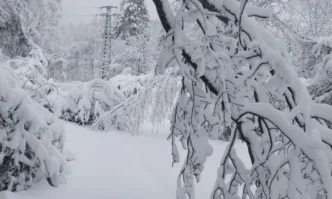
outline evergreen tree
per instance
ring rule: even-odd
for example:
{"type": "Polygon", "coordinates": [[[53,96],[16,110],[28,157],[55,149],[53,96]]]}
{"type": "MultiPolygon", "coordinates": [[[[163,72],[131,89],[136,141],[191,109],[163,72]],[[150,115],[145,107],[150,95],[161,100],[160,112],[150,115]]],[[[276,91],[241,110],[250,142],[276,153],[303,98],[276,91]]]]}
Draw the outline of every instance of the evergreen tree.
{"type": "Polygon", "coordinates": [[[120,5],[121,7],[121,12],[122,12],[119,16],[119,21],[117,26],[115,29],[115,37],[118,38],[125,39],[129,37],[130,36],[135,36],[144,34],[149,25],[149,16],[145,2],[145,0],[123,0],[120,5]]]}
{"type": "MultiPolygon", "coordinates": [[[[120,64],[123,69],[122,72],[126,72],[130,74],[135,75],[145,74],[151,71],[154,67],[156,63],[152,56],[154,51],[157,51],[157,47],[153,41],[145,35],[138,35],[134,37],[128,37],[125,42],[124,49],[119,54],[114,61],[120,64]]],[[[115,73],[110,74],[113,76],[118,75],[115,73]]],[[[114,68],[111,69],[114,71],[114,68]]]]}
{"type": "Polygon", "coordinates": [[[30,188],[33,184],[42,179],[47,179],[50,185],[57,187],[60,183],[65,182],[67,172],[69,172],[67,162],[62,152],[64,145],[65,137],[64,130],[60,121],[56,118],[46,109],[31,98],[18,87],[17,80],[13,78],[11,74],[7,73],[5,66],[1,64],[0,67],[0,150],[0,191],[18,191],[30,188]]]}

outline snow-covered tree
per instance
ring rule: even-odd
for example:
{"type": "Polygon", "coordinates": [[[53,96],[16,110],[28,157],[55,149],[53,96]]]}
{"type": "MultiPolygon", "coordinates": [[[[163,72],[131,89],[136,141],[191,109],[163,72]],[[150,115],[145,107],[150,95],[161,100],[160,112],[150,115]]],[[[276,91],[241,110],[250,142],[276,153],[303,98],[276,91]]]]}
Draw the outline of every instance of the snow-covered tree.
{"type": "Polygon", "coordinates": [[[30,42],[28,37],[24,30],[24,27],[20,16],[23,3],[19,4],[19,1],[0,1],[0,48],[5,56],[8,56],[9,58],[13,58],[17,56],[21,56],[25,57],[29,53],[30,49],[30,42]]]}
{"type": "Polygon", "coordinates": [[[55,60],[51,60],[47,63],[49,63],[48,70],[49,77],[50,77],[59,81],[63,81],[67,79],[67,74],[68,70],[67,68],[68,64],[66,60],[63,58],[59,58],[55,60]]]}
{"type": "Polygon", "coordinates": [[[156,76],[151,73],[144,75],[135,76],[127,75],[117,75],[110,80],[110,84],[118,88],[126,98],[124,101],[113,107],[108,111],[101,115],[96,120],[92,126],[93,129],[104,130],[108,130],[113,129],[129,131],[133,134],[142,134],[141,127],[147,122],[154,125],[158,125],[168,120],[170,115],[178,86],[179,79],[175,72],[177,69],[170,69],[165,74],[156,76]]]}
{"type": "MultiPolygon", "coordinates": [[[[125,41],[125,42],[128,47],[123,57],[121,65],[125,66],[127,72],[138,75],[144,73],[146,73],[151,70],[152,61],[151,54],[148,49],[152,50],[149,45],[150,41],[150,21],[145,0],[123,0],[121,3],[121,12],[119,15],[117,25],[115,29],[115,38],[120,38],[125,41]]],[[[117,74],[111,74],[113,76],[117,74]]]]}
{"type": "Polygon", "coordinates": [[[154,40],[143,35],[138,35],[134,37],[128,37],[125,43],[120,41],[115,43],[119,44],[123,44],[121,50],[118,49],[113,60],[115,65],[111,66],[111,70],[110,73],[111,77],[118,75],[117,71],[122,71],[134,75],[146,74],[151,71],[155,68],[156,60],[156,56],[153,55],[158,52],[157,45],[157,41],[154,40]]]}
{"type": "Polygon", "coordinates": [[[115,37],[125,39],[132,36],[142,35],[146,33],[146,30],[149,26],[149,16],[146,4],[145,5],[145,0],[122,0],[121,5],[120,3],[121,8],[121,12],[119,16],[118,23],[115,29],[115,37]]]}
{"type": "Polygon", "coordinates": [[[32,39],[32,41],[36,44],[42,49],[47,59],[50,60],[57,59],[62,50],[58,42],[61,36],[61,33],[59,28],[59,24],[61,17],[61,4],[62,0],[32,0],[26,1],[21,4],[25,4],[25,11],[22,9],[21,16],[24,26],[28,36],[32,39]]]}
{"type": "MultiPolygon", "coordinates": [[[[60,121],[49,112],[42,106],[35,101],[37,97],[36,92],[46,81],[47,77],[47,68],[48,62],[45,58],[39,46],[34,43],[33,36],[26,31],[30,22],[34,22],[35,17],[29,18],[31,14],[44,10],[40,8],[33,11],[32,7],[33,3],[42,3],[33,1],[4,0],[6,1],[0,1],[0,48],[1,52],[0,67],[0,154],[0,191],[18,191],[30,188],[33,184],[42,179],[47,179],[51,186],[56,186],[65,181],[66,174],[69,170],[62,151],[65,139],[64,130],[60,121]],[[25,89],[26,93],[21,88],[25,89]]],[[[38,22],[38,26],[43,26],[44,24],[38,22]]]]}
{"type": "Polygon", "coordinates": [[[77,25],[70,24],[62,27],[61,26],[62,36],[59,43],[62,47],[63,51],[63,56],[67,63],[66,69],[65,73],[68,81],[88,81],[98,77],[100,69],[101,62],[102,46],[102,21],[97,18],[88,23],[81,23],[77,25]]]}
{"type": "Polygon", "coordinates": [[[315,45],[313,45],[314,52],[316,52],[317,56],[321,59],[319,63],[315,65],[315,76],[311,79],[310,79],[308,88],[315,101],[318,102],[326,103],[332,105],[332,84],[331,80],[332,76],[332,37],[320,37],[322,38],[318,38],[315,42],[315,45]]]}
{"type": "Polygon", "coordinates": [[[125,100],[124,95],[113,85],[106,81],[99,79],[95,79],[87,82],[78,82],[78,81],[66,83],[48,82],[42,89],[42,93],[48,93],[38,98],[38,102],[59,118],[68,121],[83,125],[91,125],[103,114],[125,100]]]}
{"type": "MultiPolygon", "coordinates": [[[[60,0],[33,0],[29,1],[11,0],[0,1],[0,47],[3,53],[10,58],[14,58],[18,56],[22,57],[26,57],[32,49],[33,50],[35,45],[42,49],[43,56],[51,63],[57,62],[61,58],[62,50],[59,44],[60,35],[58,23],[61,17],[60,13],[61,11],[60,0]]],[[[46,68],[48,71],[48,62],[44,62],[46,68]]],[[[51,67],[54,68],[55,64],[51,67]]]]}
{"type": "Polygon", "coordinates": [[[207,158],[214,151],[209,142],[208,131],[217,136],[229,130],[231,139],[223,154],[220,165],[216,174],[217,178],[211,194],[211,198],[274,198],[332,198],[332,172],[331,130],[327,124],[332,122],[332,107],[313,102],[305,85],[301,82],[293,68],[285,46],[254,19],[268,19],[271,15],[270,11],[253,5],[246,0],[237,1],[229,0],[220,1],[210,0],[184,0],[174,16],[167,0],[153,0],[160,19],[166,32],[164,49],[161,55],[157,71],[162,73],[172,60],[176,60],[182,75],[182,86],[172,116],[172,131],[170,137],[172,144],[172,153],[174,162],[179,162],[179,155],[175,139],[179,137],[183,147],[188,151],[177,182],[177,199],[195,198],[194,190],[195,180],[199,181],[207,158]],[[237,136],[246,144],[252,165],[246,165],[238,155],[234,146],[237,136]],[[188,31],[196,22],[200,29],[199,40],[190,38],[188,31]]]}
{"type": "Polygon", "coordinates": [[[314,1],[316,0],[300,0],[284,1],[274,0],[272,1],[265,1],[263,5],[271,8],[274,12],[271,28],[275,29],[275,34],[286,42],[289,51],[292,55],[293,63],[297,68],[300,75],[306,78],[313,78],[317,73],[323,60],[323,58],[328,52],[328,46],[325,46],[325,50],[317,51],[317,46],[322,46],[322,42],[319,42],[324,38],[329,37],[332,33],[332,2],[329,0],[314,1]]]}
{"type": "Polygon", "coordinates": [[[53,186],[57,186],[61,183],[65,182],[67,173],[69,172],[67,162],[62,153],[65,139],[64,130],[60,121],[39,104],[34,101],[25,93],[20,89],[15,80],[11,78],[9,74],[4,70],[3,65],[0,65],[0,138],[0,191],[18,191],[30,188],[33,184],[42,179],[46,179],[53,186]]]}
{"type": "Polygon", "coordinates": [[[329,91],[330,85],[329,74],[331,51],[332,47],[331,43],[332,25],[332,2],[328,0],[317,1],[309,0],[297,1],[299,0],[289,1],[282,1],[274,0],[272,1],[264,1],[264,6],[268,6],[274,13],[273,19],[271,24],[269,27],[274,29],[275,34],[286,42],[288,50],[292,56],[293,63],[296,67],[298,74],[302,77],[306,78],[308,83],[309,89],[316,101],[332,104],[329,91]]]}
{"type": "Polygon", "coordinates": [[[29,53],[24,57],[18,57],[15,59],[9,59],[3,63],[3,68],[7,70],[12,76],[19,85],[33,96],[35,94],[34,90],[35,91],[47,82],[47,78],[48,76],[46,67],[48,63],[41,50],[37,45],[31,43],[31,49],[29,53]]]}

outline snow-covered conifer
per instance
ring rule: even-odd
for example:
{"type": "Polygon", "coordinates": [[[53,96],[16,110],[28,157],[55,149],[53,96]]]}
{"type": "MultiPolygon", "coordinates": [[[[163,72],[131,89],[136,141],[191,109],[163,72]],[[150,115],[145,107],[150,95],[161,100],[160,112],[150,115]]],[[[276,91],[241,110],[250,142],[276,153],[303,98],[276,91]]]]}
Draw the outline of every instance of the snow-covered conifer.
{"type": "Polygon", "coordinates": [[[116,38],[121,37],[119,38],[125,39],[128,37],[133,36],[142,35],[147,32],[146,31],[146,30],[149,26],[149,15],[147,9],[147,5],[145,4],[145,0],[123,0],[120,5],[121,7],[121,12],[119,17],[119,21],[115,29],[115,34],[116,38]]]}
{"type": "Polygon", "coordinates": [[[66,175],[69,171],[67,163],[62,153],[65,139],[64,130],[60,121],[39,104],[34,101],[25,93],[21,89],[10,76],[1,65],[0,82],[0,173],[0,191],[18,191],[30,188],[32,184],[42,179],[47,179],[51,186],[56,186],[66,181],[66,175]]]}
{"type": "MultiPolygon", "coordinates": [[[[122,51],[118,52],[118,54],[114,60],[117,64],[120,64],[119,68],[113,67],[117,65],[112,66],[113,71],[122,70],[122,71],[126,70],[130,74],[135,75],[146,74],[152,71],[155,67],[156,61],[152,55],[158,50],[156,42],[149,39],[148,35],[137,35],[134,37],[127,37],[126,43],[123,47],[122,51]]],[[[116,73],[110,74],[113,76],[117,75],[116,73]]]]}

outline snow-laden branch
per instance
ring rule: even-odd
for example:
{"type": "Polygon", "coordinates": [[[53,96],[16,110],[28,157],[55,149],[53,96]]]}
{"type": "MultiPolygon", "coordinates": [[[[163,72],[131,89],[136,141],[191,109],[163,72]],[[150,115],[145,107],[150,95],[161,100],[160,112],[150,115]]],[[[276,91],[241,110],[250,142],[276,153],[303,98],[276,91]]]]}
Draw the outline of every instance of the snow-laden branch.
{"type": "Polygon", "coordinates": [[[0,75],[0,130],[1,139],[0,142],[0,171],[1,175],[0,182],[0,191],[18,191],[30,188],[33,183],[42,179],[47,179],[51,186],[59,186],[60,183],[64,182],[69,171],[70,171],[66,160],[62,152],[64,146],[65,138],[64,130],[60,121],[43,107],[28,96],[28,94],[24,93],[14,79],[2,68],[0,75]]]}
{"type": "MultiPolygon", "coordinates": [[[[253,103],[247,105],[243,111],[242,115],[237,118],[240,119],[244,115],[249,113],[258,116],[262,117],[266,119],[272,123],[293,143],[296,148],[304,153],[307,157],[313,161],[316,166],[318,172],[322,174],[330,173],[331,168],[329,167],[329,163],[330,159],[324,152],[322,148],[321,149],[322,144],[321,140],[316,140],[316,142],[312,142],[313,139],[317,139],[314,137],[321,137],[320,132],[314,131],[315,134],[309,135],[304,133],[301,128],[293,125],[288,119],[287,114],[275,109],[270,105],[265,103],[253,103]],[[316,155],[319,153],[323,154],[319,156],[316,155]]],[[[321,179],[325,189],[328,193],[332,188],[332,181],[330,175],[321,175],[321,179]]],[[[320,109],[316,106],[319,110],[317,115],[321,115],[318,113],[323,113],[326,111],[324,109],[320,109]]],[[[331,193],[329,193],[328,197],[332,197],[331,193]]],[[[332,110],[332,107],[327,108],[332,110]]]]}
{"type": "Polygon", "coordinates": [[[130,76],[120,75],[115,77],[110,80],[110,84],[112,84],[116,87],[118,87],[120,92],[123,92],[126,98],[116,105],[112,106],[110,110],[106,110],[96,118],[92,125],[92,129],[107,130],[116,128],[119,130],[125,130],[135,134],[139,134],[141,129],[140,128],[146,121],[156,125],[163,123],[170,113],[178,83],[178,78],[172,73],[167,73],[162,75],[155,75],[151,74],[138,76],[130,76]]]}
{"type": "MultiPolygon", "coordinates": [[[[172,126],[172,152],[175,163],[179,161],[177,150],[174,140],[179,135],[183,146],[188,152],[185,162],[178,179],[178,198],[194,198],[193,187],[194,187],[193,176],[198,182],[206,160],[212,151],[207,139],[209,133],[223,134],[230,127],[234,139],[236,133],[248,145],[248,153],[252,162],[252,166],[249,170],[243,169],[241,161],[236,155],[235,150],[232,143],[226,150],[213,191],[212,198],[226,198],[237,195],[252,198],[306,197],[313,198],[324,196],[331,199],[331,168],[329,164],[331,151],[330,144],[329,129],[325,122],[331,122],[331,118],[315,109],[316,105],[312,101],[307,89],[298,78],[290,63],[290,59],[283,45],[270,33],[250,16],[263,16],[267,14],[247,7],[247,1],[243,0],[240,4],[231,0],[220,1],[208,0],[186,0],[175,16],[171,14],[168,1],[154,0],[161,20],[168,34],[165,39],[166,47],[162,55],[168,58],[174,57],[178,64],[183,77],[181,90],[173,113],[172,126]],[[196,25],[201,29],[200,40],[192,40],[188,33],[188,28],[192,25],[196,25]],[[251,194],[253,186],[256,193],[251,194]],[[230,180],[224,176],[230,174],[230,180]],[[315,188],[308,190],[310,186],[315,188]],[[188,19],[189,13],[192,18],[188,19]]],[[[161,72],[166,66],[167,61],[160,61],[159,66],[161,72]]]]}

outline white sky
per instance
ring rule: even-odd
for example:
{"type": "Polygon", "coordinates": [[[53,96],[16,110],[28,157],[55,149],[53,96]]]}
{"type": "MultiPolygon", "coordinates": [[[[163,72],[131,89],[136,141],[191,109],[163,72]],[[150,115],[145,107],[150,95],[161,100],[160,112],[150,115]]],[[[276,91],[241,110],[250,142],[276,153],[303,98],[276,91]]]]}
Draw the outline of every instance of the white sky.
{"type": "MultiPolygon", "coordinates": [[[[95,14],[101,13],[101,10],[96,7],[108,5],[118,6],[120,4],[121,0],[64,0],[62,1],[63,13],[63,17],[62,22],[65,24],[72,23],[77,24],[81,22],[86,22],[91,21],[95,14]]],[[[157,15],[155,7],[152,1],[153,0],[146,0],[146,3],[148,7],[149,14],[151,19],[157,19],[157,15]]]]}

